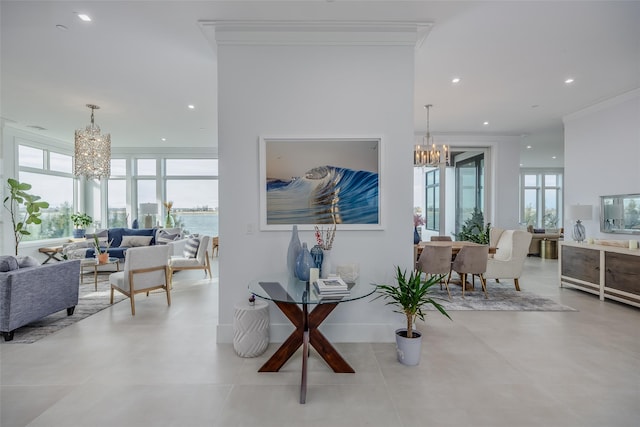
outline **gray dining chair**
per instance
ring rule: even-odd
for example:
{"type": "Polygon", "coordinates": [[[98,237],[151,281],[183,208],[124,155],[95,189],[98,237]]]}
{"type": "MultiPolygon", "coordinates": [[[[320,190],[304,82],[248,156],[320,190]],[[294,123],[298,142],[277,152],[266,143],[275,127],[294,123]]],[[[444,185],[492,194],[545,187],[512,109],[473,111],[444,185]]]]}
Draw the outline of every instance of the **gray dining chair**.
{"type": "MultiPolygon", "coordinates": [[[[418,269],[428,277],[446,275],[446,279],[444,282],[449,298],[451,301],[451,296],[449,288],[449,283],[451,275],[452,246],[430,246],[426,245],[423,249],[418,261],[418,269]]],[[[443,280],[440,280],[440,288],[442,289],[443,280]]]]}
{"type": "Polygon", "coordinates": [[[452,264],[451,269],[460,275],[462,288],[462,297],[464,298],[466,279],[467,275],[477,275],[481,282],[485,297],[488,298],[486,288],[486,281],[484,277],[484,274],[487,268],[489,246],[485,245],[481,245],[477,246],[466,246],[462,247],[452,264]]]}

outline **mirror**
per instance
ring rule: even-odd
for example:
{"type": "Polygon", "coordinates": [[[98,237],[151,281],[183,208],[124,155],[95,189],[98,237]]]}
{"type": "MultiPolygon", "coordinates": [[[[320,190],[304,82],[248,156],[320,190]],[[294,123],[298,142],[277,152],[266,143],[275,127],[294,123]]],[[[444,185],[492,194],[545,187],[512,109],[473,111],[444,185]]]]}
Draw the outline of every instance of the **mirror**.
{"type": "Polygon", "coordinates": [[[600,219],[600,231],[604,233],[640,234],[640,194],[627,194],[623,195],[601,196],[600,219]]]}

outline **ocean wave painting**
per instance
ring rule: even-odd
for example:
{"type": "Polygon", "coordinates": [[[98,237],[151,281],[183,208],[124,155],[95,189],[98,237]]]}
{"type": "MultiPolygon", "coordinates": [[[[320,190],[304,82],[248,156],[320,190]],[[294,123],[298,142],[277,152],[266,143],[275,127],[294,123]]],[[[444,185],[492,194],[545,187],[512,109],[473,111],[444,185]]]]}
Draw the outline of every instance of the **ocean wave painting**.
{"type": "Polygon", "coordinates": [[[356,170],[328,165],[313,167],[302,176],[288,180],[267,178],[266,185],[266,208],[267,224],[273,225],[280,224],[368,224],[379,224],[379,192],[378,173],[361,170],[356,170]]]}

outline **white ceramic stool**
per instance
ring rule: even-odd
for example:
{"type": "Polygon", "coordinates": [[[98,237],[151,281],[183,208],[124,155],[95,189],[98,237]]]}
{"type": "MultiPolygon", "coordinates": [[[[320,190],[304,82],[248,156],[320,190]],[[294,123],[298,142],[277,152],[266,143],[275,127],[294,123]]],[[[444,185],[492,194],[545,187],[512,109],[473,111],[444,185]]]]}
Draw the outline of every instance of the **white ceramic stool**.
{"type": "Polygon", "coordinates": [[[234,319],[233,323],[234,331],[234,335],[233,344],[236,354],[241,357],[256,357],[263,353],[266,349],[269,343],[269,314],[267,301],[256,300],[253,306],[247,300],[235,305],[234,319]]]}

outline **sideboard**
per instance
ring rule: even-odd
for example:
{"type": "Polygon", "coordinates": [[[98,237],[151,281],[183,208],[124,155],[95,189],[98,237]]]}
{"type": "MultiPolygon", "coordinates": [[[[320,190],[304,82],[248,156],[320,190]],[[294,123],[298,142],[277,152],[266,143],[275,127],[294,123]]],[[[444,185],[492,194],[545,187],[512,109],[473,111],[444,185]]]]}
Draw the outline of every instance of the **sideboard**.
{"type": "Polygon", "coordinates": [[[600,300],[610,299],[640,307],[640,250],[613,246],[580,243],[564,241],[560,242],[559,261],[560,288],[565,286],[582,290],[599,296],[600,300]]]}

